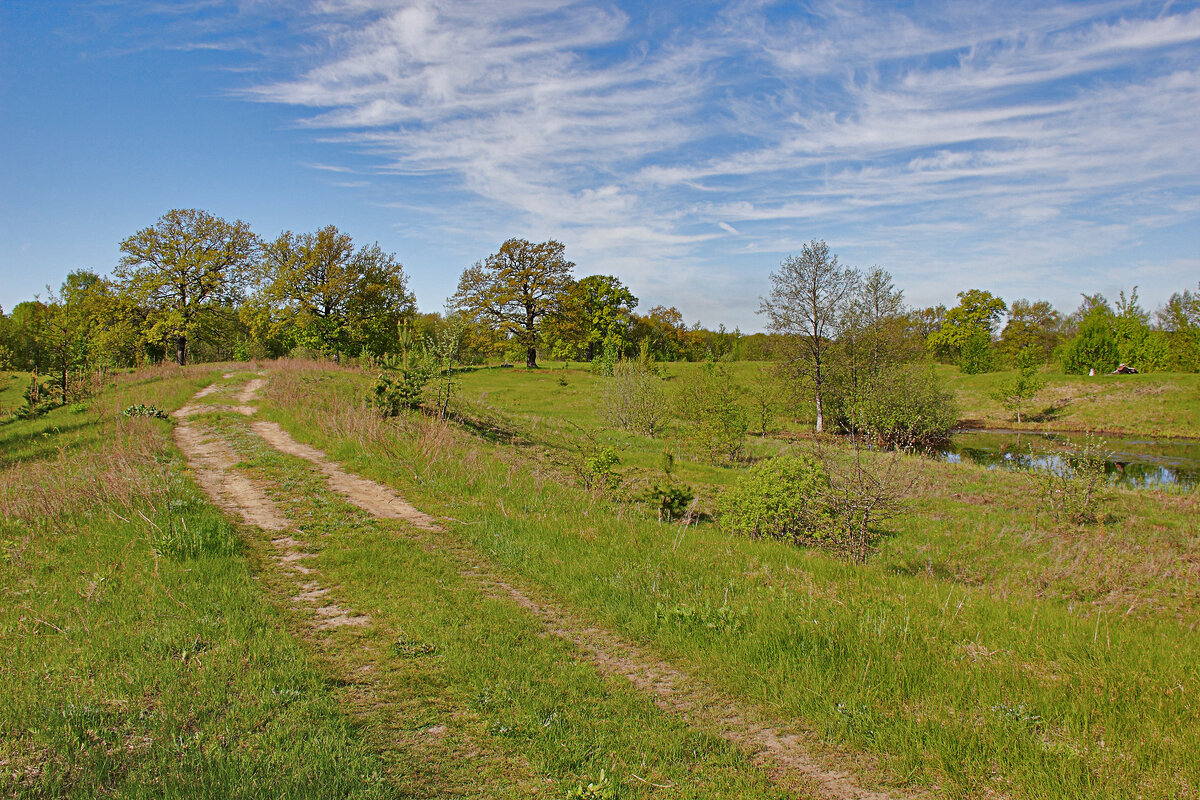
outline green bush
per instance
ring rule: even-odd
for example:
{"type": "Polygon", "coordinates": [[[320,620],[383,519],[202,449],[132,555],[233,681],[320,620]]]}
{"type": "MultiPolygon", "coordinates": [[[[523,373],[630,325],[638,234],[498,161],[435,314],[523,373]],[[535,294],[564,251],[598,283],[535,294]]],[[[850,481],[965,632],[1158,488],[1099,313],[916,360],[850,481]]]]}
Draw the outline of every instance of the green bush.
{"type": "Polygon", "coordinates": [[[891,448],[906,449],[927,445],[944,438],[957,423],[958,411],[952,392],[944,388],[932,367],[919,364],[909,364],[883,371],[868,380],[847,403],[843,413],[842,424],[849,432],[859,434],[891,448]]]}
{"type": "Polygon", "coordinates": [[[655,510],[660,521],[670,521],[683,516],[695,495],[691,487],[685,484],[676,484],[669,479],[654,482],[640,495],[640,499],[647,503],[655,510]]]}
{"type": "Polygon", "coordinates": [[[782,455],[751,467],[718,499],[717,516],[722,526],[733,533],[755,537],[777,538],[804,544],[819,543],[828,536],[830,520],[826,509],[825,494],[830,484],[828,475],[820,463],[805,455],[782,455]]]}
{"type": "Polygon", "coordinates": [[[990,331],[985,329],[979,329],[971,332],[966,338],[962,345],[959,357],[959,366],[962,374],[980,374],[990,372],[994,369],[995,361],[990,331]]]}

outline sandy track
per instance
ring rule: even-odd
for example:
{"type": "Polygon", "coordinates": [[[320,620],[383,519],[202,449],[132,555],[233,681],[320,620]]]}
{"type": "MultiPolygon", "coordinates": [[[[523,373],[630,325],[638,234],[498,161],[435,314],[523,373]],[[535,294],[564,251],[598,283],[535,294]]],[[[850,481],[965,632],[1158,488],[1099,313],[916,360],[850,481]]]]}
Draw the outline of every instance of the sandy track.
{"type": "MultiPolygon", "coordinates": [[[[201,488],[217,506],[227,513],[240,516],[245,523],[269,532],[281,532],[295,529],[260,485],[233,470],[240,459],[226,441],[197,425],[190,418],[199,414],[231,410],[249,416],[258,410],[248,405],[230,406],[206,404],[187,404],[171,414],[178,422],[174,429],[174,440],[186,457],[201,488]]],[[[310,579],[293,601],[315,606],[311,623],[318,631],[347,626],[360,627],[369,624],[370,616],[357,614],[334,603],[325,604],[323,598],[330,590],[310,579]]],[[[303,577],[313,576],[317,571],[302,562],[317,556],[300,550],[303,544],[287,534],[270,540],[276,549],[275,560],[303,577]]],[[[254,379],[236,395],[236,400],[243,404],[252,401],[266,380],[254,379]]],[[[194,395],[193,401],[212,394],[218,385],[212,384],[194,395]]]]}
{"type": "MultiPolygon", "coordinates": [[[[727,696],[703,687],[684,672],[648,654],[609,631],[583,623],[565,612],[535,601],[514,586],[489,573],[488,566],[464,549],[449,546],[436,548],[465,564],[462,574],[476,581],[488,595],[516,602],[543,622],[548,633],[573,643],[602,673],[624,677],[640,690],[654,696],[657,706],[717,735],[750,754],[756,764],[782,786],[806,796],[838,800],[891,800],[895,795],[862,788],[850,773],[831,768],[810,754],[811,732],[785,731],[768,724],[727,696]]],[[[381,518],[402,520],[425,530],[442,530],[434,518],[416,509],[388,487],[346,472],[318,449],[298,442],[274,422],[252,422],[251,428],[278,450],[308,460],[328,476],[330,487],[353,504],[381,518]]],[[[320,591],[317,584],[308,591],[320,591]]]]}
{"type": "Polygon", "coordinates": [[[320,450],[298,442],[277,424],[273,422],[258,421],[251,424],[251,428],[266,441],[280,451],[313,462],[327,477],[331,488],[355,505],[378,517],[403,520],[417,527],[428,530],[438,530],[439,526],[434,518],[418,510],[398,495],[380,484],[349,473],[333,462],[320,450]]]}

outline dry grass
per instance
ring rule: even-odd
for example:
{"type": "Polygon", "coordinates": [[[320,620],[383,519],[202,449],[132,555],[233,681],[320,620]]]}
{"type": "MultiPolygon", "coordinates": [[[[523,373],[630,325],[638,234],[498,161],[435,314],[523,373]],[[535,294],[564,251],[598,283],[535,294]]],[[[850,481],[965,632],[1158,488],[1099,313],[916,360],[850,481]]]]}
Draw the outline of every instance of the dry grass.
{"type": "Polygon", "coordinates": [[[163,433],[144,420],[129,420],[118,425],[114,436],[108,440],[105,447],[82,458],[75,452],[60,450],[56,457],[42,461],[18,464],[0,471],[0,516],[10,520],[19,520],[31,526],[61,524],[81,509],[105,507],[130,511],[138,504],[161,502],[168,494],[171,465],[158,457],[164,449],[163,433]]]}

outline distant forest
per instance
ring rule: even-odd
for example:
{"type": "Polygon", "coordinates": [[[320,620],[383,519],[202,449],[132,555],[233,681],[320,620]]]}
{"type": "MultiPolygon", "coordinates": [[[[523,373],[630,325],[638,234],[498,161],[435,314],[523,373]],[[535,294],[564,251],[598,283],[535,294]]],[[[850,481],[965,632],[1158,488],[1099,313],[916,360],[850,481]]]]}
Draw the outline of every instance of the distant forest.
{"type": "Polygon", "coordinates": [[[963,289],[954,307],[910,308],[886,271],[861,272],[840,266],[822,242],[813,242],[800,256],[787,258],[773,276],[774,290],[762,306],[771,332],[751,334],[687,323],[678,308],[659,305],[641,312],[638,299],[616,276],[576,276],[562,243],[512,239],[462,273],[457,293],[446,301],[446,313],[419,313],[402,264],[375,244],[358,244],[335,227],[263,240],[243,221],[229,222],[202,210],[174,210],[121,242],[122,256],[109,279],[85,270],[72,272],[58,289],[0,312],[0,369],[32,372],[60,402],[68,402],[108,370],[172,361],[180,363],[304,356],[370,364],[394,356],[411,343],[433,346],[449,325],[454,328],[454,363],[504,362],[536,366],[538,359],[592,363],[611,374],[612,363],[635,357],[657,360],[793,360],[824,348],[836,361],[877,356],[881,349],[958,365],[964,372],[985,372],[1031,361],[1070,373],[1109,372],[1123,363],[1142,371],[1200,371],[1200,288],[1183,287],[1154,313],[1140,306],[1136,287],[1114,299],[1085,294],[1079,307],[1066,313],[1041,300],[1017,299],[1008,302],[983,289],[963,289]]]}

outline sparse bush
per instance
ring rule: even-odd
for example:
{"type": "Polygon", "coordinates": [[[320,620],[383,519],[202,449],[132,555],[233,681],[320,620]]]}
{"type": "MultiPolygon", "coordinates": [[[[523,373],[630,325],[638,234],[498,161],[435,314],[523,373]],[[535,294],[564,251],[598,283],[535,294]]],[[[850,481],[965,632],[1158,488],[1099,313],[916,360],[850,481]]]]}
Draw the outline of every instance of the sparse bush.
{"type": "MultiPolygon", "coordinates": [[[[1111,490],[1106,471],[1106,465],[1112,454],[1104,440],[1089,431],[1081,445],[1069,445],[1052,458],[1053,462],[1048,469],[1031,471],[1030,475],[1056,521],[1065,521],[1079,525],[1097,522],[1099,509],[1108,498],[1111,490]]],[[[1031,456],[1038,457],[1031,449],[1031,456]]]]}
{"type": "Polygon", "coordinates": [[[603,399],[603,411],[609,421],[624,430],[650,437],[660,432],[669,416],[667,400],[662,381],[654,371],[639,361],[620,361],[614,365],[611,379],[605,388],[603,399]]]}
{"type": "Polygon", "coordinates": [[[691,425],[690,434],[702,456],[711,463],[740,460],[743,452],[750,419],[741,403],[738,390],[727,367],[711,360],[682,383],[679,400],[680,413],[691,425]]]}
{"type": "Polygon", "coordinates": [[[1003,381],[991,396],[1013,415],[1020,424],[1022,409],[1033,400],[1045,385],[1045,380],[1039,376],[1039,366],[1037,352],[1032,348],[1027,347],[1019,352],[1016,358],[1017,375],[1003,381]]]}
{"type": "Polygon", "coordinates": [[[830,524],[824,497],[829,488],[829,477],[820,463],[805,455],[782,455],[752,467],[719,497],[717,516],[723,527],[734,533],[755,537],[777,538],[804,544],[818,543],[827,536],[830,524]]]}

